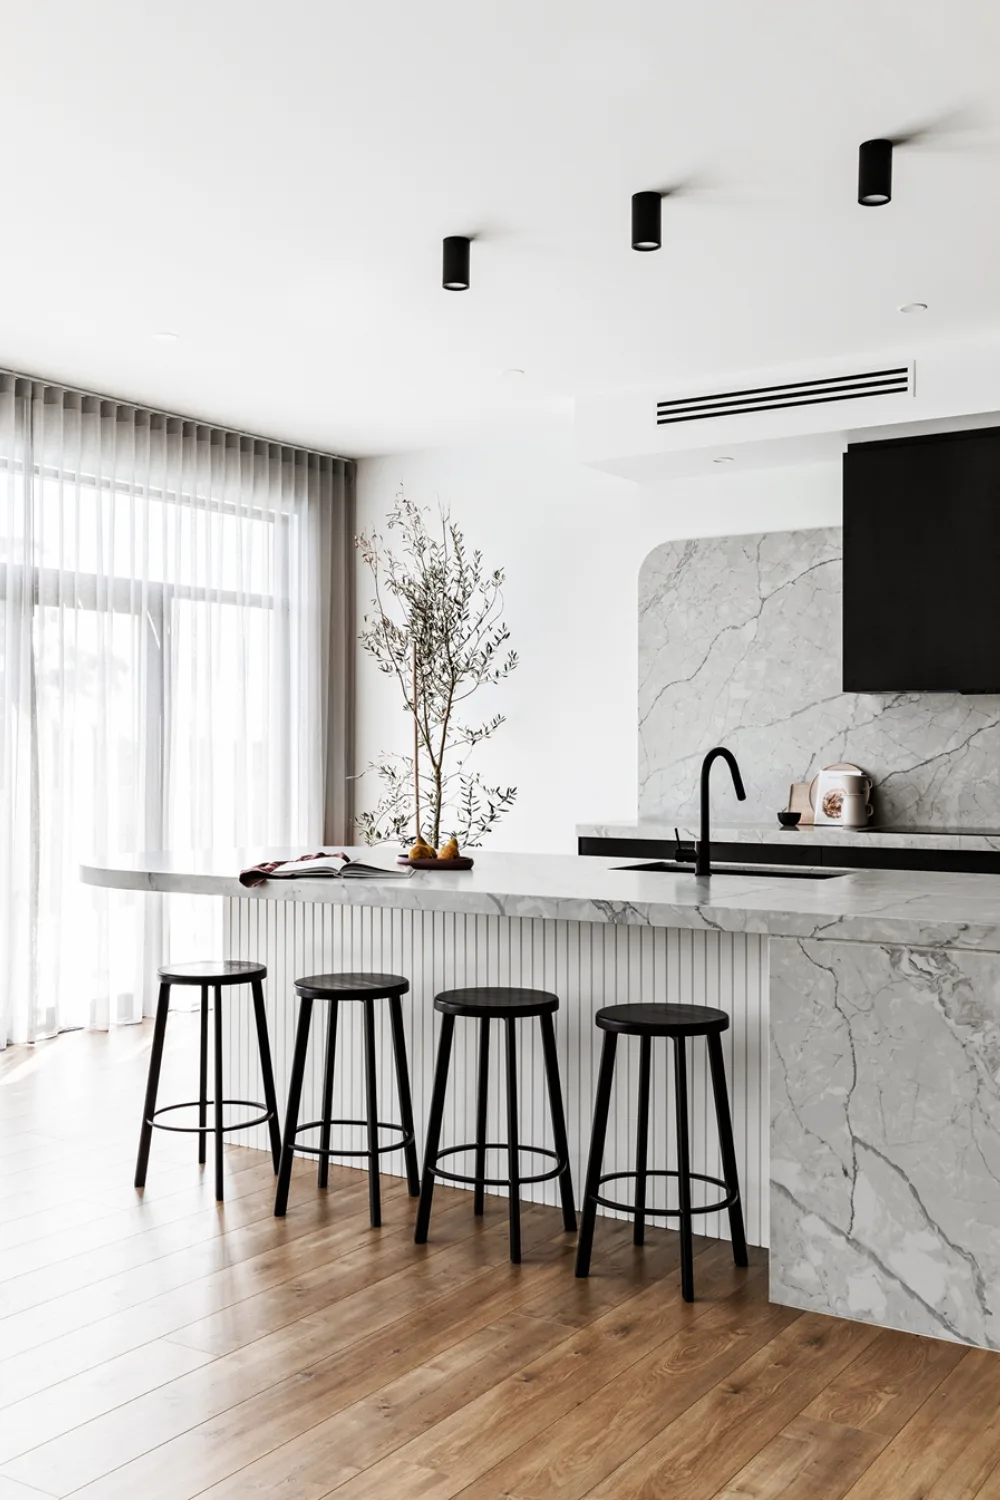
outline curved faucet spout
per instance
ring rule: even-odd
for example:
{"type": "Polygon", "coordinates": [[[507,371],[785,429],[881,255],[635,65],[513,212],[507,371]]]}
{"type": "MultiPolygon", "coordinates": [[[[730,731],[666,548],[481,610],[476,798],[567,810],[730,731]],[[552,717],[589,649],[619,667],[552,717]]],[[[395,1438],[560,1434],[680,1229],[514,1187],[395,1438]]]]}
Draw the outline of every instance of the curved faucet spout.
{"type": "Polygon", "coordinates": [[[710,808],[710,775],[712,766],[717,759],[725,760],[730,769],[737,797],[741,801],[746,800],[746,794],[739,766],[733,753],[726,748],[720,746],[712,749],[705,756],[701,770],[700,793],[700,834],[696,854],[696,876],[708,876],[711,872],[710,808]]]}

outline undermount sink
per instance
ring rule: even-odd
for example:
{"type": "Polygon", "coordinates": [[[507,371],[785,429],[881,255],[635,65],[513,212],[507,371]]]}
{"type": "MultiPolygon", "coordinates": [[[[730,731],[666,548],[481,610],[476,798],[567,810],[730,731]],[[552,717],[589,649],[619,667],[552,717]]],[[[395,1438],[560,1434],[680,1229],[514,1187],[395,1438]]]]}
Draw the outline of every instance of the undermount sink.
{"type": "MultiPolygon", "coordinates": [[[[745,866],[722,863],[712,866],[710,875],[702,878],[716,878],[721,876],[740,877],[765,877],[770,880],[781,879],[797,879],[822,880],[842,877],[847,871],[794,868],[770,865],[745,866]]],[[[662,860],[617,867],[621,871],[654,872],[696,874],[694,865],[690,862],[662,860]]]]}

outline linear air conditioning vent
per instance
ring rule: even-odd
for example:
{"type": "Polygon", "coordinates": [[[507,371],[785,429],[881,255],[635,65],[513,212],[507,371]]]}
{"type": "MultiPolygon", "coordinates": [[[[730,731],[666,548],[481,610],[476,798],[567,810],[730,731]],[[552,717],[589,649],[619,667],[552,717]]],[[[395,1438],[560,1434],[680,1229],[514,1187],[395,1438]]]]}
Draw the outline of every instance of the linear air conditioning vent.
{"type": "Polygon", "coordinates": [[[757,412],[854,400],[868,397],[911,393],[911,366],[904,366],[735,391],[727,391],[661,401],[657,403],[657,425],[668,425],[757,412]]]}

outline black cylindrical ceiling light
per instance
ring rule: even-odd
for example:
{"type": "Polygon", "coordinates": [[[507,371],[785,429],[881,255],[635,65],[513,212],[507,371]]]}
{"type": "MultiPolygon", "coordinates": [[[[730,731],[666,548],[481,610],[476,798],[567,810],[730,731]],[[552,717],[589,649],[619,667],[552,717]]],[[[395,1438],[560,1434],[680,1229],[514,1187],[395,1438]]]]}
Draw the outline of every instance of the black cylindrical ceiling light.
{"type": "Polygon", "coordinates": [[[662,214],[662,196],[658,191],[645,191],[632,194],[632,250],[643,252],[658,250],[662,242],[661,222],[662,214]]]}
{"type": "Polygon", "coordinates": [[[468,289],[470,284],[470,238],[461,236],[448,236],[443,239],[443,265],[442,284],[444,289],[455,291],[468,289]]]}
{"type": "Polygon", "coordinates": [[[864,141],[859,149],[858,203],[863,206],[881,206],[891,201],[893,142],[887,138],[864,141]]]}

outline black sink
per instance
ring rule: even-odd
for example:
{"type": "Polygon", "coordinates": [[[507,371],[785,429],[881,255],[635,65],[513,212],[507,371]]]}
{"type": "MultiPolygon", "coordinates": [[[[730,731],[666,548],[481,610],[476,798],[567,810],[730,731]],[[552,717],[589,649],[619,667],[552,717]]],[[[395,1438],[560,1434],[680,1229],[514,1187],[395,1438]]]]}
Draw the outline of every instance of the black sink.
{"type": "MultiPolygon", "coordinates": [[[[794,868],[774,864],[750,866],[721,863],[712,865],[711,876],[702,878],[715,878],[719,876],[745,877],[765,877],[769,880],[782,879],[797,879],[820,880],[838,878],[849,872],[841,870],[829,870],[794,868]]],[[[617,868],[622,871],[661,872],[677,874],[684,873],[695,875],[696,871],[693,863],[681,861],[654,861],[617,868]]]]}

